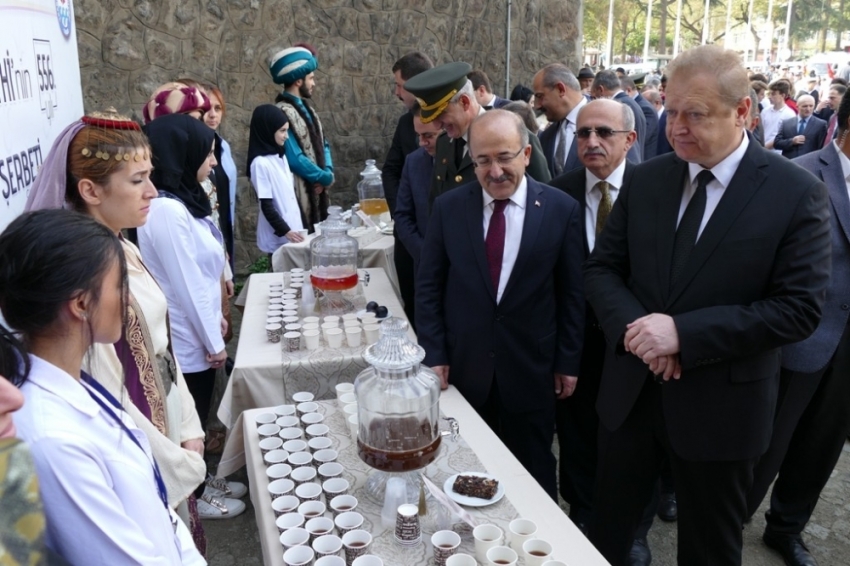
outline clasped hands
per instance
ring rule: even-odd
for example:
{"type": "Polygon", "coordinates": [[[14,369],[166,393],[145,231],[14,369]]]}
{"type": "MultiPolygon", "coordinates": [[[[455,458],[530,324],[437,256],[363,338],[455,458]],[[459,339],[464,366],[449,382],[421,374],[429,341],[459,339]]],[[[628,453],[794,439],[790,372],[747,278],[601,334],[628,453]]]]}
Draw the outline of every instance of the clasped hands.
{"type": "Polygon", "coordinates": [[[680,347],[677,330],[673,318],[668,315],[653,313],[642,317],[627,325],[624,341],[624,347],[626,351],[635,355],[648,365],[650,370],[656,375],[660,375],[664,381],[681,378],[681,366],[679,358],[680,347]]]}

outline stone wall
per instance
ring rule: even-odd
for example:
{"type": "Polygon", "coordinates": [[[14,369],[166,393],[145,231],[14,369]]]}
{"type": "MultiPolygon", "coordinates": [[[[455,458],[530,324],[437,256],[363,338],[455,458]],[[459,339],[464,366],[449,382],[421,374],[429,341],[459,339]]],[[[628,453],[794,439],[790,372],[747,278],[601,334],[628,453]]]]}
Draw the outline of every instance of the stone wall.
{"type": "MultiPolygon", "coordinates": [[[[488,73],[498,94],[504,95],[505,39],[507,0],[76,0],[75,15],[86,112],[111,106],[140,117],[142,105],[157,86],[175,78],[190,77],[218,84],[226,99],[227,113],[220,131],[233,147],[237,165],[243,175],[251,111],[257,105],[273,101],[277,91],[268,74],[267,55],[298,41],[308,41],[318,49],[320,66],[313,98],[331,145],[337,175],[331,199],[346,206],[355,202],[358,174],[367,158],[383,160],[403,105],[393,96],[392,63],[409,50],[422,50],[439,63],[461,59],[488,73]]],[[[556,60],[575,68],[578,62],[581,0],[514,0],[512,4],[511,85],[521,82],[529,86],[535,70],[556,60]]],[[[237,222],[237,270],[242,271],[260,254],[255,245],[256,199],[246,177],[239,184],[237,222]]]]}

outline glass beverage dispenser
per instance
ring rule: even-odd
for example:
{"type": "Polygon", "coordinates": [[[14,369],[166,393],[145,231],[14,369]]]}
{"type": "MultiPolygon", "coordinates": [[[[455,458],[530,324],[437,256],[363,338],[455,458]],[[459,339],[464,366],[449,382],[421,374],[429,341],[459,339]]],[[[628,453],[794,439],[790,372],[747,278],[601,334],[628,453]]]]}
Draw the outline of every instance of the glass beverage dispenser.
{"type": "Polygon", "coordinates": [[[367,160],[365,169],[359,174],[364,178],[357,184],[360,205],[360,209],[371,218],[376,225],[385,224],[389,223],[391,219],[388,205],[386,200],[381,177],[381,172],[375,165],[375,160],[367,160]]]}
{"type": "Polygon", "coordinates": [[[315,293],[319,311],[325,314],[343,314],[354,311],[354,304],[342,293],[356,287],[358,283],[357,263],[358,259],[358,242],[348,235],[350,225],[341,219],[342,208],[338,206],[332,206],[328,208],[329,217],[321,225],[321,235],[313,240],[310,246],[311,256],[311,265],[310,280],[315,293]]]}

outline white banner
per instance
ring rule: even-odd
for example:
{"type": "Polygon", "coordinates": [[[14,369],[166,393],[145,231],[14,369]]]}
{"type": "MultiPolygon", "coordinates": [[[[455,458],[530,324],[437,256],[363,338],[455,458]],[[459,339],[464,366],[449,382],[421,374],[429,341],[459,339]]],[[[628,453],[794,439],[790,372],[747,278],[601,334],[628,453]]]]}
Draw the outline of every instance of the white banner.
{"type": "Polygon", "coordinates": [[[72,0],[0,0],[0,232],[22,212],[32,183],[56,136],[69,124],[83,116],[83,105],[72,0]]]}

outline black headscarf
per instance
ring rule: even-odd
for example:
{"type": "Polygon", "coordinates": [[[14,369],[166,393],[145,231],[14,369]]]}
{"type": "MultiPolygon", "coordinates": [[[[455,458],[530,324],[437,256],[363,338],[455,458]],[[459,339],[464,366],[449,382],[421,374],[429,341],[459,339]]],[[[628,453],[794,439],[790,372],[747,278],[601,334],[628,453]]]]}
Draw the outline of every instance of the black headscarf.
{"type": "Polygon", "coordinates": [[[263,104],[254,109],[251,119],[247,163],[247,173],[250,178],[251,165],[254,159],[259,156],[270,155],[282,156],[285,148],[275,142],[275,133],[289,121],[286,115],[278,106],[270,104],[263,104]]]}
{"type": "Polygon", "coordinates": [[[157,189],[171,193],[182,201],[194,218],[203,218],[210,215],[212,211],[209,198],[197,179],[197,173],[212,149],[216,133],[200,120],[184,114],[169,114],[155,119],[143,128],[150,141],[153,157],[153,169],[151,180],[157,189]]]}

